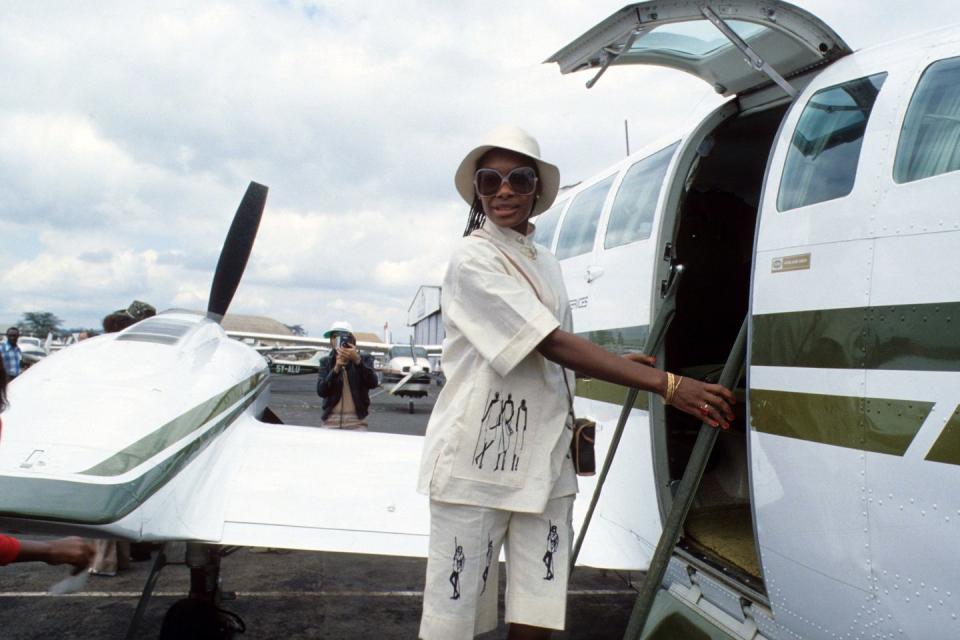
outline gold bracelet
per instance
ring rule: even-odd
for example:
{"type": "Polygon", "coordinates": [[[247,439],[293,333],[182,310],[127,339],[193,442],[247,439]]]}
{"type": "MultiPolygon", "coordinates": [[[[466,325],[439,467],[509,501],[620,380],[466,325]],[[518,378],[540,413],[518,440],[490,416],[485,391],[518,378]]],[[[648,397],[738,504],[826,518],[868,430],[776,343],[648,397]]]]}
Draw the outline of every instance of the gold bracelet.
{"type": "Polygon", "coordinates": [[[671,405],[683,379],[683,376],[677,376],[669,372],[666,372],[667,378],[667,387],[664,396],[664,401],[665,405],[671,405]]]}
{"type": "Polygon", "coordinates": [[[666,387],[664,395],[664,405],[670,405],[672,400],[675,388],[675,375],[669,372],[666,372],[667,380],[666,387]]]}

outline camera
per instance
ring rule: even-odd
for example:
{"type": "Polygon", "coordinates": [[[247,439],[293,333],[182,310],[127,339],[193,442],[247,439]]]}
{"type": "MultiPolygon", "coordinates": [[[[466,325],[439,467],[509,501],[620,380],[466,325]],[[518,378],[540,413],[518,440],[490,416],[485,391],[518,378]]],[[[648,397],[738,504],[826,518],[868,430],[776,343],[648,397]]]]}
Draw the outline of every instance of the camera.
{"type": "Polygon", "coordinates": [[[336,348],[350,347],[354,345],[354,341],[351,335],[343,334],[336,337],[336,348]]]}

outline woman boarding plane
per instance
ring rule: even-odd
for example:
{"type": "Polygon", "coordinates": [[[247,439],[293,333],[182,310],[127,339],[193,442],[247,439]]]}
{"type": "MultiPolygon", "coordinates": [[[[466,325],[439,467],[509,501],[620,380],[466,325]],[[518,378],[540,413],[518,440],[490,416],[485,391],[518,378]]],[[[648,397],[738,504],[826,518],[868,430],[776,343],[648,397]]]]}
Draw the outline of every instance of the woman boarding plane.
{"type": "Polygon", "coordinates": [[[445,328],[444,363],[447,380],[428,423],[419,483],[420,491],[430,494],[431,528],[421,636],[427,640],[468,638],[497,627],[497,560],[502,544],[507,543],[507,612],[511,639],[550,637],[550,629],[563,629],[572,536],[572,506],[578,483],[569,451],[572,431],[569,369],[598,379],[659,393],[669,405],[725,429],[733,418],[734,396],[726,389],[651,368],[654,359],[637,354],[621,358],[574,334],[564,285],[554,256],[532,242],[530,218],[548,209],[559,188],[559,169],[540,158],[538,142],[520,129],[506,127],[493,132],[464,158],[456,175],[457,189],[471,208],[467,227],[449,265],[442,289],[445,328]]]}

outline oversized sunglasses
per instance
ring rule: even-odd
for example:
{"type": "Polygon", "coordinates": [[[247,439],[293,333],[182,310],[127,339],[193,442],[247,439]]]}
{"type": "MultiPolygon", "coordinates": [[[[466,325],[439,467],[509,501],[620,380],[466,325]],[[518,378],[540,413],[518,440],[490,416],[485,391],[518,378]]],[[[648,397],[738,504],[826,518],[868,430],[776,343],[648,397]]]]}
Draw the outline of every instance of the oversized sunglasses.
{"type": "Polygon", "coordinates": [[[484,168],[475,171],[474,184],[478,196],[488,197],[496,195],[499,191],[503,183],[507,183],[515,195],[526,196],[534,193],[538,179],[535,170],[530,167],[517,167],[504,176],[494,169],[484,168]]]}

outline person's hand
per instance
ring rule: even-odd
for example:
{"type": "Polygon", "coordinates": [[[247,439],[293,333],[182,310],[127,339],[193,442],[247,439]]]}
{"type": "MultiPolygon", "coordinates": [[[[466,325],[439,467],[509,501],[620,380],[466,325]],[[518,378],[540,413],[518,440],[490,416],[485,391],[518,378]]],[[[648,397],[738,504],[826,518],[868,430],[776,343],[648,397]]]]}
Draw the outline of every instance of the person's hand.
{"type": "Polygon", "coordinates": [[[722,386],[715,384],[707,384],[687,377],[683,377],[673,396],[671,404],[678,409],[695,416],[706,422],[713,427],[720,427],[726,430],[735,416],[732,408],[736,403],[736,399],[732,392],[722,386]]]}
{"type": "Polygon", "coordinates": [[[338,373],[347,365],[348,361],[347,357],[341,353],[343,349],[339,348],[336,351],[336,355],[334,369],[335,372],[338,373]]]}
{"type": "Polygon", "coordinates": [[[628,353],[623,355],[624,358],[643,365],[652,367],[655,366],[656,361],[656,357],[637,352],[635,353],[628,353]]]}
{"type": "Polygon", "coordinates": [[[51,565],[68,564],[72,565],[78,569],[86,569],[92,563],[95,553],[95,548],[92,541],[76,537],[69,537],[51,541],[47,543],[49,547],[44,561],[51,565]]]}
{"type": "Polygon", "coordinates": [[[358,350],[351,344],[348,343],[337,349],[338,357],[343,356],[346,360],[344,364],[351,361],[355,364],[360,364],[361,358],[358,350]]]}

